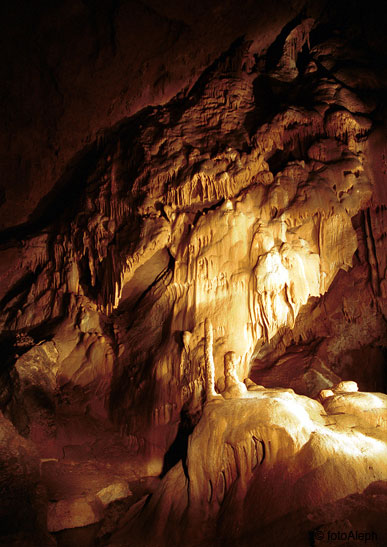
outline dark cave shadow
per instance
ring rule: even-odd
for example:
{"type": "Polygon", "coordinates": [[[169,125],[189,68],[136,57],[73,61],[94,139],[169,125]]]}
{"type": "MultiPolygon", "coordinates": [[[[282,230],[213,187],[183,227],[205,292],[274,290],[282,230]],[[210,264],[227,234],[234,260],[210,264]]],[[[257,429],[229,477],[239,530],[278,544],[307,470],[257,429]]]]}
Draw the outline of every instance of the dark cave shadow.
{"type": "Polygon", "coordinates": [[[118,141],[131,144],[131,139],[138,133],[138,128],[150,118],[155,108],[150,107],[144,107],[143,109],[131,116],[121,120],[113,126],[102,131],[96,137],[94,141],[86,145],[69,160],[62,173],[48,192],[41,199],[29,216],[27,221],[17,225],[8,227],[0,231],[0,245],[6,246],[12,243],[32,237],[50,226],[58,224],[62,221],[71,219],[77,211],[81,210],[85,199],[84,194],[87,187],[93,189],[94,181],[90,179],[90,175],[95,174],[99,158],[104,154],[107,155],[113,152],[118,141]]]}
{"type": "Polygon", "coordinates": [[[4,245],[15,240],[22,240],[35,235],[60,219],[67,212],[81,199],[91,167],[95,164],[97,156],[97,147],[94,143],[77,153],[69,163],[65,171],[52,188],[40,201],[33,212],[30,215],[28,220],[21,224],[7,228],[0,232],[0,244],[4,245]]]}
{"type": "Polygon", "coordinates": [[[171,469],[181,460],[185,476],[188,478],[188,470],[186,461],[188,446],[188,440],[201,417],[201,411],[194,413],[190,412],[190,402],[186,402],[183,406],[180,413],[180,422],[176,436],[166,453],[164,457],[163,466],[159,478],[163,478],[168,472],[171,469]]]}
{"type": "Polygon", "coordinates": [[[286,39],[291,31],[305,19],[306,15],[306,11],[305,8],[299,13],[290,21],[284,26],[274,41],[269,47],[266,54],[266,70],[269,72],[274,69],[283,54],[283,50],[286,39]]]}

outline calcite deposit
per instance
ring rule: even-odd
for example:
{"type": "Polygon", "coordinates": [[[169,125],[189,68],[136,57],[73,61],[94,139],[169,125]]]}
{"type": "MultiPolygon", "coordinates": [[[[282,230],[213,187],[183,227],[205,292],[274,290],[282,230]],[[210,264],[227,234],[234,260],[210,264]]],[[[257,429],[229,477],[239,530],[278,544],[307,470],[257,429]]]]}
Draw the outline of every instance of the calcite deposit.
{"type": "MultiPolygon", "coordinates": [[[[370,516],[383,514],[387,480],[387,399],[386,390],[387,250],[386,105],[385,34],[380,31],[377,2],[373,13],[351,0],[347,10],[330,2],[246,2],[245,11],[234,1],[208,3],[174,2],[81,2],[68,0],[61,24],[61,7],[44,14],[39,3],[35,17],[42,34],[35,47],[43,73],[36,76],[29,101],[14,127],[19,128],[54,86],[53,98],[42,121],[33,123],[27,147],[25,128],[15,135],[6,128],[1,135],[10,152],[4,164],[4,194],[0,238],[0,343],[3,351],[0,372],[1,450],[3,502],[0,519],[8,520],[8,505],[29,516],[29,525],[11,523],[3,535],[10,546],[20,541],[62,541],[61,531],[92,526],[90,545],[257,545],[310,545],[338,521],[343,530],[376,528],[370,516]],[[19,484],[25,482],[31,502],[27,513],[19,484]],[[66,46],[51,34],[57,29],[64,35],[66,46]],[[29,201],[14,192],[24,184],[29,201]],[[38,131],[45,118],[48,134],[38,131]],[[139,19],[135,30],[130,13],[139,19]]],[[[9,34],[20,38],[21,48],[31,43],[30,33],[21,34],[29,10],[16,23],[17,8],[8,10],[9,34]]],[[[18,97],[7,68],[11,105],[18,97]]],[[[387,531],[378,525],[378,544],[386,545],[387,531]]],[[[15,68],[27,62],[15,53],[15,68]]]]}
{"type": "MultiPolygon", "coordinates": [[[[290,389],[264,389],[245,398],[210,402],[205,405],[203,415],[189,441],[186,469],[179,463],[163,480],[151,499],[136,507],[125,526],[109,543],[112,547],[124,546],[126,537],[134,537],[137,545],[169,545],[173,542],[188,545],[253,545],[264,529],[264,545],[282,545],[285,538],[293,544],[310,546],[308,532],[318,531],[324,522],[316,510],[343,499],[355,492],[363,492],[371,482],[385,481],[387,451],[387,398],[386,394],[349,393],[333,396],[330,404],[321,404],[304,396],[298,396],[290,389]],[[300,509],[309,513],[299,530],[292,529],[286,521],[288,515],[299,518],[300,509]],[[154,523],[152,530],[146,527],[151,518],[154,523]],[[271,524],[274,528],[270,536],[267,531],[271,524]]],[[[327,517],[334,518],[334,512],[327,517]]]]}

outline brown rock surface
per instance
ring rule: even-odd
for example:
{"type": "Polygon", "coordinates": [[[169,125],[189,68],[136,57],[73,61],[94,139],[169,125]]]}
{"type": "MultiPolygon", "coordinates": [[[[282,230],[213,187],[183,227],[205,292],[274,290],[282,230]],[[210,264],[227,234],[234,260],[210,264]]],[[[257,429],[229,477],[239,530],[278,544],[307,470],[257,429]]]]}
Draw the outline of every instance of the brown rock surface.
{"type": "MultiPolygon", "coordinates": [[[[265,390],[252,394],[247,398],[207,403],[201,419],[189,441],[185,472],[180,464],[176,465],[164,479],[147,504],[138,510],[109,543],[113,547],[125,545],[125,537],[133,537],[137,545],[169,545],[171,541],[188,545],[231,545],[237,543],[248,545],[271,525],[275,527],[289,515],[303,515],[304,521],[300,532],[300,545],[308,545],[310,534],[329,517],[318,513],[322,508],[357,495],[360,502],[362,493],[387,477],[386,459],[387,455],[387,396],[383,394],[349,393],[339,396],[348,402],[344,411],[343,405],[327,408],[327,415],[320,404],[306,397],[298,396],[291,390],[265,390]],[[150,521],[154,524],[148,535],[145,523],[150,521]],[[364,414],[377,418],[372,421],[364,421],[364,414]],[[354,394],[359,401],[354,404],[354,394]]],[[[268,544],[277,546],[287,538],[278,529],[276,539],[271,538],[268,544]]],[[[368,509],[367,505],[359,510],[364,518],[368,509]]],[[[334,530],[337,525],[332,523],[325,530],[334,530]]],[[[350,523],[348,532],[354,529],[350,523]]]]}
{"type": "MultiPolygon", "coordinates": [[[[145,545],[160,544],[247,544],[258,534],[268,546],[289,537],[302,546],[316,530],[353,529],[356,515],[366,528],[378,513],[371,489],[386,480],[387,215],[385,34],[381,26],[382,3],[311,1],[240,2],[179,2],[151,0],[65,1],[57,6],[41,2],[16,2],[1,7],[3,24],[0,73],[3,82],[0,201],[0,409],[4,415],[3,456],[10,508],[19,505],[19,483],[24,481],[42,507],[17,508],[31,513],[39,537],[46,537],[44,487],[49,497],[48,526],[53,532],[100,523],[91,540],[104,545],[128,545],[128,536],[145,545]],[[131,496],[132,481],[161,474],[151,487],[131,496]],[[372,519],[364,520],[368,506],[372,519]]],[[[6,541],[16,541],[16,527],[11,520],[6,541]]]]}
{"type": "Polygon", "coordinates": [[[0,509],[1,534],[0,539],[1,545],[23,545],[32,547],[36,545],[56,545],[47,532],[46,518],[47,508],[47,494],[44,487],[39,480],[39,462],[36,450],[32,442],[20,436],[7,419],[0,412],[0,490],[1,494],[0,509]]]}

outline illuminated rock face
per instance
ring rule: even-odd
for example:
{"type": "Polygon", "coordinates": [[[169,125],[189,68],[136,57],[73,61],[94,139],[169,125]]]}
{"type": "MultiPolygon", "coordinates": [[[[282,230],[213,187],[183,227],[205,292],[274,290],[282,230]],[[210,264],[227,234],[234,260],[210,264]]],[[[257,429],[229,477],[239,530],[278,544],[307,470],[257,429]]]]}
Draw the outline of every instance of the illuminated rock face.
{"type": "MultiPolygon", "coordinates": [[[[282,332],[294,329],[303,306],[327,292],[339,271],[351,269],[363,227],[374,301],[383,294],[384,256],[376,238],[383,239],[385,218],[383,206],[373,206],[374,179],[367,138],[372,128],[372,108],[323,69],[305,70],[296,78],[282,77],[284,66],[267,76],[254,52],[254,42],[239,41],[199,79],[189,93],[161,107],[149,109],[105,135],[103,142],[94,144],[79,167],[85,188],[66,223],[59,218],[49,235],[29,239],[20,255],[20,272],[33,271],[33,281],[26,281],[22,293],[7,293],[1,322],[7,330],[26,331],[64,316],[69,317],[54,329],[53,342],[58,353],[54,371],[58,385],[96,386],[101,413],[110,400],[111,416],[138,439],[154,440],[154,430],[177,423],[181,407],[193,398],[198,403],[203,393],[204,365],[203,327],[205,318],[212,320],[215,372],[215,383],[223,374],[223,359],[228,350],[237,353],[239,381],[248,376],[253,356],[259,357],[282,332]],[[275,101],[283,101],[272,115],[265,114],[275,101]],[[363,223],[358,212],[367,210],[363,223]]],[[[338,63],[342,54],[335,41],[310,46],[308,58],[317,64],[328,56],[338,63]]],[[[299,44],[291,48],[294,64],[314,21],[308,20],[291,32],[303,37],[285,39],[284,56],[289,58],[289,43],[299,44]]],[[[340,379],[340,373],[311,369],[308,395],[340,379]]],[[[315,327],[306,321],[301,338],[315,327]]]]}
{"type": "MultiPolygon", "coordinates": [[[[140,545],[149,545],[154,541],[158,545],[182,542],[186,545],[252,545],[257,537],[267,545],[278,545],[287,540],[299,545],[310,545],[310,535],[332,519],[332,526],[338,515],[335,504],[339,499],[347,518],[357,517],[355,504],[344,509],[346,497],[363,492],[371,484],[386,481],[387,433],[387,395],[343,392],[323,408],[318,402],[296,394],[291,390],[262,390],[242,399],[215,401],[206,404],[201,420],[190,438],[185,470],[180,463],[173,468],[147,503],[143,502],[120,533],[113,537],[109,545],[117,547],[123,545],[124,537],[132,537],[140,545]],[[154,527],[147,530],[146,523],[151,521],[154,527]]],[[[349,528],[356,529],[357,522],[352,524],[347,521],[349,528]]]]}
{"type": "MultiPolygon", "coordinates": [[[[362,459],[351,480],[340,488],[333,487],[338,475],[325,462],[332,453],[347,474],[359,454],[361,439],[369,447],[375,466],[385,457],[383,432],[379,438],[375,428],[384,425],[384,396],[364,393],[385,390],[387,193],[383,98],[386,87],[385,74],[347,36],[331,30],[317,13],[301,14],[291,21],[284,11],[268,34],[255,28],[232,37],[220,56],[188,85],[185,72],[165,92],[149,92],[150,101],[142,98],[102,127],[98,136],[80,152],[57,183],[53,190],[29,224],[3,232],[0,256],[0,324],[7,349],[0,398],[1,409],[21,434],[36,442],[40,458],[92,458],[115,426],[124,435],[117,451],[122,458],[141,455],[146,469],[161,470],[162,459],[181,432],[192,433],[184,460],[168,472],[153,500],[162,499],[164,517],[151,503],[144,513],[159,523],[162,538],[168,506],[192,535],[203,514],[211,537],[217,525],[236,538],[254,517],[250,506],[243,515],[237,507],[243,498],[248,503],[273,480],[273,515],[267,516],[263,505],[258,511],[261,528],[302,508],[301,499],[321,490],[320,506],[359,492],[375,480],[387,479],[382,473],[369,474],[362,459]],[[342,394],[332,388],[344,379],[358,381],[361,391],[342,394]],[[351,436],[346,421],[356,424],[353,453],[345,449],[351,436]],[[282,491],[295,488],[294,501],[278,502],[282,491]],[[195,461],[214,443],[211,453],[198,467],[195,461]],[[375,410],[358,418],[362,407],[376,403],[375,410]],[[280,472],[291,477],[283,483],[272,479],[280,472]],[[227,516],[237,514],[234,527],[228,528],[227,516]],[[269,391],[262,388],[293,388],[295,392],[269,391]],[[270,460],[267,442],[271,441],[274,456],[270,460]],[[324,405],[300,396],[318,397],[324,405]],[[345,447],[340,451],[334,444],[341,439],[345,447]],[[330,417],[344,411],[345,420],[330,417]],[[314,480],[304,485],[309,472],[314,480]],[[187,490],[184,472],[191,480],[187,490]]],[[[50,508],[52,530],[98,521],[103,513],[77,494],[75,507],[83,507],[85,520],[78,520],[71,500],[50,508]]],[[[116,482],[98,485],[101,491],[116,482]]]]}

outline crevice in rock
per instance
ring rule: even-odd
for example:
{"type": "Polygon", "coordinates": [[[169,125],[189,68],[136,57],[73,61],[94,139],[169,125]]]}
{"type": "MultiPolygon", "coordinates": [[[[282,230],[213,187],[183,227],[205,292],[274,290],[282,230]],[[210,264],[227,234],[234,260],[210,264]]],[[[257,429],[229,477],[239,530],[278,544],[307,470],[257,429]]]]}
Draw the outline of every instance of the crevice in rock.
{"type": "Polygon", "coordinates": [[[285,41],[289,34],[296,26],[300,24],[305,17],[305,10],[303,10],[284,26],[282,30],[268,49],[266,55],[266,71],[271,72],[275,68],[279,61],[282,55],[285,41]]]}

